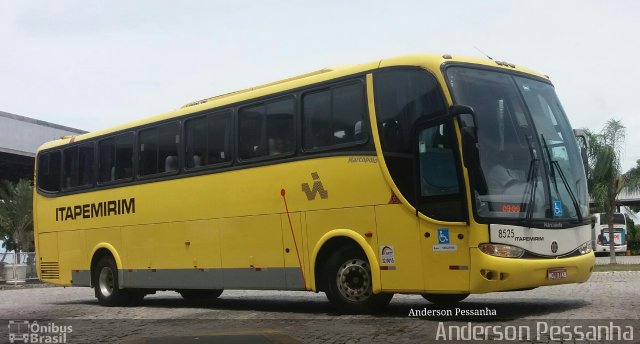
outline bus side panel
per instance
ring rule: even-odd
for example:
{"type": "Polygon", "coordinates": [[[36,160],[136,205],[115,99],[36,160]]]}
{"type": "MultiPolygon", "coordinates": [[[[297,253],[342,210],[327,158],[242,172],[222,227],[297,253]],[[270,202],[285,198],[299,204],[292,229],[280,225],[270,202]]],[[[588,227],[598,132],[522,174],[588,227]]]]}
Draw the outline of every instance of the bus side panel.
{"type": "Polygon", "coordinates": [[[229,289],[286,289],[286,280],[284,266],[284,254],[281,224],[281,219],[279,214],[261,215],[222,219],[218,220],[221,238],[221,254],[224,277],[224,288],[229,289]]]}
{"type": "MultiPolygon", "coordinates": [[[[82,281],[72,281],[72,270],[85,271],[90,270],[90,259],[87,255],[87,251],[84,249],[85,245],[85,231],[64,231],[58,233],[58,239],[60,266],[65,268],[60,270],[60,281],[65,284],[76,284],[89,285],[90,280],[82,281]]],[[[87,274],[85,279],[89,279],[89,274],[87,274]]]]}
{"type": "Polygon", "coordinates": [[[44,281],[52,283],[60,284],[59,276],[59,272],[58,239],[58,232],[50,232],[48,233],[40,233],[38,236],[38,258],[37,256],[38,272],[39,278],[44,281]]]}
{"type": "MultiPolygon", "coordinates": [[[[185,222],[174,222],[170,223],[164,223],[141,226],[138,226],[139,232],[143,234],[151,240],[145,240],[144,243],[151,245],[143,249],[151,252],[151,263],[150,267],[153,269],[194,269],[193,259],[189,253],[190,247],[187,243],[190,243],[186,233],[185,222]]],[[[137,239],[142,239],[141,237],[136,235],[137,239]]]]}
{"type": "Polygon", "coordinates": [[[308,277],[309,265],[308,258],[305,253],[304,247],[306,247],[306,239],[303,235],[302,224],[301,212],[291,214],[282,214],[281,217],[283,241],[285,252],[284,256],[285,260],[286,284],[288,290],[303,290],[311,283],[308,277]]]}
{"type": "MultiPolygon", "coordinates": [[[[118,255],[123,263],[127,261],[126,252],[125,248],[122,243],[121,228],[119,227],[106,227],[104,228],[99,228],[86,230],[86,235],[85,240],[86,244],[85,249],[90,254],[97,247],[101,244],[108,244],[112,246],[116,252],[112,253],[118,255]]],[[[89,263],[93,257],[87,257],[89,263]]]]}
{"type": "MultiPolygon", "coordinates": [[[[362,207],[311,211],[306,213],[306,223],[308,240],[307,245],[307,250],[313,253],[315,246],[323,235],[328,232],[335,229],[345,229],[354,231],[363,237],[376,254],[379,262],[379,251],[377,247],[377,242],[375,212],[373,205],[368,207],[362,207]],[[365,232],[370,232],[374,235],[370,237],[365,236],[365,232]]],[[[315,262],[310,263],[315,265],[315,262]]]]}
{"type": "Polygon", "coordinates": [[[141,269],[150,269],[152,266],[152,260],[154,253],[154,244],[156,240],[154,230],[151,226],[126,226],[121,228],[123,242],[127,259],[123,263],[123,268],[128,269],[140,270],[141,269]]]}
{"type": "MultiPolygon", "coordinates": [[[[192,259],[192,266],[197,268],[216,269],[221,269],[220,242],[220,230],[215,220],[200,220],[196,221],[190,221],[185,224],[187,233],[186,239],[188,244],[187,249],[189,259],[192,259]]],[[[220,287],[222,287],[222,281],[220,281],[220,287]]]]}
{"type": "Polygon", "coordinates": [[[395,262],[386,264],[382,263],[381,266],[389,266],[389,269],[381,268],[381,279],[382,289],[386,291],[423,291],[422,271],[421,240],[423,240],[418,230],[418,218],[402,204],[375,206],[378,240],[380,247],[388,247],[395,262]]]}

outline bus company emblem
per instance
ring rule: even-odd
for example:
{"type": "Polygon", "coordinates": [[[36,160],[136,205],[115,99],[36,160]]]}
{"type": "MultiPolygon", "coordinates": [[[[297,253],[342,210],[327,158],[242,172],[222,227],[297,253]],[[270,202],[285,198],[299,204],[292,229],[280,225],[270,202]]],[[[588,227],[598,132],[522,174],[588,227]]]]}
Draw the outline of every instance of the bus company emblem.
{"type": "Polygon", "coordinates": [[[554,240],[551,244],[551,249],[552,253],[556,253],[558,250],[558,243],[555,241],[554,240]]]}
{"type": "Polygon", "coordinates": [[[303,183],[301,186],[302,191],[305,193],[308,200],[315,200],[317,194],[320,194],[321,199],[328,199],[328,191],[324,189],[322,182],[319,180],[319,176],[317,172],[313,172],[311,175],[313,180],[314,180],[313,184],[313,188],[310,188],[309,183],[303,183]]]}

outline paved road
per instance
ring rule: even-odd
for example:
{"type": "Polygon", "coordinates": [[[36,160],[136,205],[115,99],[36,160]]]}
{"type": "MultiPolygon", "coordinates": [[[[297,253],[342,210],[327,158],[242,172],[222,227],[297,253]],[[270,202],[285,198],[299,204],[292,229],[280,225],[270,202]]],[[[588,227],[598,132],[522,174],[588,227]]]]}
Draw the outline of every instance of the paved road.
{"type": "Polygon", "coordinates": [[[299,292],[251,291],[225,291],[220,299],[197,305],[186,304],[175,292],[162,292],[146,297],[143,305],[129,308],[108,308],[99,306],[89,288],[41,288],[4,290],[0,292],[0,342],[7,339],[7,327],[1,323],[11,320],[39,320],[39,324],[72,325],[74,330],[66,336],[67,342],[74,343],[83,342],[180,343],[240,343],[244,342],[265,343],[307,343],[430,342],[434,340],[440,323],[465,325],[468,321],[493,325],[514,324],[534,324],[539,321],[553,320],[557,323],[572,324],[578,319],[629,319],[634,325],[640,318],[640,272],[604,272],[594,274],[588,282],[580,284],[546,287],[528,291],[473,295],[457,306],[461,310],[495,312],[497,315],[473,316],[454,315],[413,317],[409,314],[427,310],[456,310],[456,306],[448,307],[435,306],[416,295],[396,295],[385,313],[374,315],[340,315],[335,313],[323,294],[299,292]],[[191,336],[172,339],[171,336],[191,336]]]}

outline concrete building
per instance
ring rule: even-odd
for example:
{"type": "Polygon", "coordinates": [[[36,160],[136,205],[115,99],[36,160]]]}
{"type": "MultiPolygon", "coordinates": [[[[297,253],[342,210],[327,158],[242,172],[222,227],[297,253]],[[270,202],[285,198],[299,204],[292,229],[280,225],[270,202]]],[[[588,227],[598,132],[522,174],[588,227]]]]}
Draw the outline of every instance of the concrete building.
{"type": "Polygon", "coordinates": [[[35,160],[35,152],[40,145],[48,141],[68,135],[78,135],[86,132],[85,131],[30,118],[0,111],[0,180],[4,179],[15,181],[21,178],[33,179],[35,160]]]}

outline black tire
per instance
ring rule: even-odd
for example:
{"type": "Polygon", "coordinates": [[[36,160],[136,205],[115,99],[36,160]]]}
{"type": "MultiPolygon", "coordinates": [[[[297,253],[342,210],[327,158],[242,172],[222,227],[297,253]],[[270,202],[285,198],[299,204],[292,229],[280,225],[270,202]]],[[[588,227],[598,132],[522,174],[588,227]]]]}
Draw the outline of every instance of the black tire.
{"type": "Polygon", "coordinates": [[[215,299],[219,297],[223,293],[223,289],[213,289],[209,290],[205,289],[185,289],[176,291],[187,301],[193,302],[196,301],[202,301],[215,299]]]}
{"type": "Polygon", "coordinates": [[[92,279],[96,298],[97,298],[100,305],[111,307],[116,306],[123,306],[139,304],[146,294],[136,291],[119,288],[118,271],[115,262],[111,256],[103,256],[98,261],[92,273],[92,279]]]}
{"type": "Polygon", "coordinates": [[[341,312],[359,314],[376,312],[386,307],[393,297],[393,293],[386,293],[374,294],[372,291],[372,285],[371,272],[368,260],[362,251],[356,248],[349,247],[345,247],[340,249],[330,256],[325,266],[323,274],[323,282],[325,294],[331,303],[341,312]]]}
{"type": "Polygon", "coordinates": [[[434,294],[424,293],[426,294],[421,294],[426,300],[432,303],[437,304],[451,304],[459,302],[467,298],[470,294],[434,294]]]}

